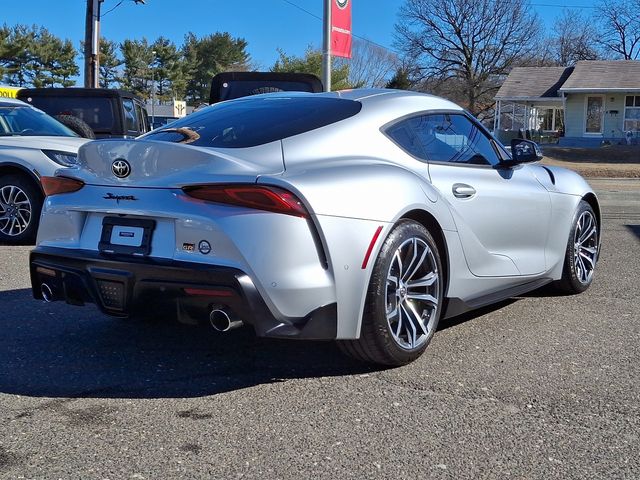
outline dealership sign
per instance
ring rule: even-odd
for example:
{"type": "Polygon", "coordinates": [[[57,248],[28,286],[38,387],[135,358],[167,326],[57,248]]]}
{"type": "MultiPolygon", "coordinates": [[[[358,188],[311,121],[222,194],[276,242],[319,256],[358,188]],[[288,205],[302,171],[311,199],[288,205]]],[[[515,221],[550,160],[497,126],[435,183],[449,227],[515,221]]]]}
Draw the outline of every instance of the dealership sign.
{"type": "Polygon", "coordinates": [[[351,0],[333,0],[331,14],[331,54],[337,56],[351,58],[351,45],[352,41],[351,22],[351,0]]]}

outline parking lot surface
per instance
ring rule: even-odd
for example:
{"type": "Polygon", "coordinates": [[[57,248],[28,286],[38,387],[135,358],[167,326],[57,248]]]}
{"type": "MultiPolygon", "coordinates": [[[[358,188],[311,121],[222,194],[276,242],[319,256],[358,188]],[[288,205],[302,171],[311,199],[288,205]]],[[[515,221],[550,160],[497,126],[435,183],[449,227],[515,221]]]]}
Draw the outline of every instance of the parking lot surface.
{"type": "Polygon", "coordinates": [[[0,478],[66,479],[277,478],[397,478],[474,479],[483,478],[640,479],[640,186],[640,180],[591,180],[601,199],[604,213],[603,249],[593,286],[585,294],[567,297],[541,291],[443,322],[423,357],[407,367],[385,370],[373,369],[344,358],[332,343],[301,343],[256,339],[249,327],[221,335],[202,327],[190,327],[164,320],[140,321],[109,319],[90,305],[82,308],[36,302],[31,298],[28,275],[28,247],[0,246],[0,478]]]}

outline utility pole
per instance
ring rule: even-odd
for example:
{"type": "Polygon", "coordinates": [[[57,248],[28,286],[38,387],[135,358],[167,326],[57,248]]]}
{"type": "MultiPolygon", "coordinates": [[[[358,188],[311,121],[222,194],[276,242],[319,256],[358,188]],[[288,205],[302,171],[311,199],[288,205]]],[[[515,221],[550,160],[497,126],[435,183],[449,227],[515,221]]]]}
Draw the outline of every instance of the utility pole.
{"type": "Polygon", "coordinates": [[[151,117],[152,127],[153,129],[153,124],[155,120],[155,73],[154,66],[156,54],[156,50],[152,51],[153,58],[151,66],[152,78],[152,96],[151,113],[151,117]]]}
{"type": "Polygon", "coordinates": [[[333,0],[324,0],[323,31],[322,75],[322,83],[326,92],[331,91],[331,48],[330,50],[331,42],[331,8],[333,0]]]}
{"type": "Polygon", "coordinates": [[[100,31],[100,5],[103,0],[87,0],[87,4],[85,26],[84,55],[84,84],[85,88],[98,88],[99,70],[99,53],[100,31]]]}

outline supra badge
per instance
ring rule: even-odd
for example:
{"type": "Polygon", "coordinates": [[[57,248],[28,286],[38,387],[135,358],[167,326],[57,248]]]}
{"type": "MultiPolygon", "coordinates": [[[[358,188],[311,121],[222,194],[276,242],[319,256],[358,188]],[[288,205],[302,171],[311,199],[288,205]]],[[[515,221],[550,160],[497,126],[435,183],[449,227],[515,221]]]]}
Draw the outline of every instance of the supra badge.
{"type": "Polygon", "coordinates": [[[102,198],[109,200],[115,200],[119,204],[120,201],[136,201],[137,199],[135,196],[131,195],[114,195],[113,193],[109,192],[102,198]]]}
{"type": "Polygon", "coordinates": [[[114,175],[119,178],[125,178],[130,175],[131,171],[131,166],[126,160],[122,159],[116,159],[112,164],[111,168],[114,175]]]}

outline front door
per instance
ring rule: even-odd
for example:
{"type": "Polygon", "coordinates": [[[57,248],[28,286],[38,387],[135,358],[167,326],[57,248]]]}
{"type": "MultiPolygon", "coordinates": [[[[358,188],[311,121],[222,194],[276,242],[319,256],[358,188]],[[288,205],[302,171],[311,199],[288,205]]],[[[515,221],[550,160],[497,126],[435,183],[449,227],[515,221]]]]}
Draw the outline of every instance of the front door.
{"type": "Polygon", "coordinates": [[[416,133],[422,154],[428,161],[430,179],[449,204],[459,233],[467,263],[472,273],[477,276],[500,276],[531,275],[545,271],[545,250],[551,212],[551,201],[548,192],[535,178],[528,166],[499,169],[493,167],[499,163],[498,154],[490,139],[478,125],[464,114],[458,113],[426,114],[410,119],[409,123],[416,133]]]}
{"type": "Polygon", "coordinates": [[[604,103],[604,96],[587,96],[585,100],[586,103],[585,108],[585,134],[590,135],[602,135],[603,131],[604,103]]]}

